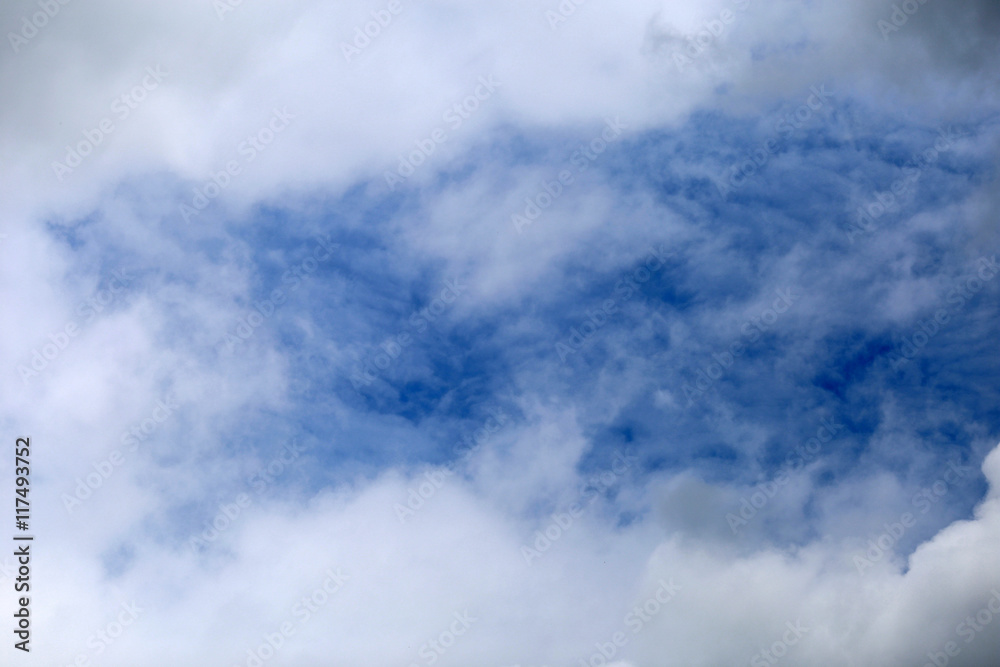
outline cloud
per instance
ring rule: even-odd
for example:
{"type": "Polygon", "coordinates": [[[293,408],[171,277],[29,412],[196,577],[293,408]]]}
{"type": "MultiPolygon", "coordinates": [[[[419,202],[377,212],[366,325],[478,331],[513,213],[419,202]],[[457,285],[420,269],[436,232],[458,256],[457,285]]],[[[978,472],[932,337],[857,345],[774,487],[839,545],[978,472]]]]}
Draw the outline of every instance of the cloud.
{"type": "Polygon", "coordinates": [[[36,542],[33,656],[46,664],[278,664],[423,665],[700,664],[770,662],[763,652],[794,664],[921,664],[946,651],[954,665],[981,665],[1000,648],[984,619],[998,581],[996,282],[980,272],[995,262],[997,8],[994,2],[687,3],[371,2],[349,5],[178,2],[164,8],[107,1],[4,4],[2,143],[0,238],[6,432],[32,436],[36,542]],[[423,503],[405,522],[396,510],[416,493],[423,503]],[[477,436],[497,411],[507,416],[498,432],[477,436]],[[303,453],[277,465],[294,443],[303,453]]]}

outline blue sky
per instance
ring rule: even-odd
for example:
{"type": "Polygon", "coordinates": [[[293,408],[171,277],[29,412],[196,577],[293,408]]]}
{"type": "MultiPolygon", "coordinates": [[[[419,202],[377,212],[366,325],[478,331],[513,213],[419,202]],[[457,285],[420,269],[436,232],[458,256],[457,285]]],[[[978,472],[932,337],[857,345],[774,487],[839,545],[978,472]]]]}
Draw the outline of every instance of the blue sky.
{"type": "Polygon", "coordinates": [[[33,437],[38,558],[35,647],[23,660],[44,664],[367,665],[571,666],[923,664],[947,653],[951,665],[983,666],[997,652],[1000,458],[998,200],[997,8],[991,3],[717,2],[695,7],[657,0],[624,3],[328,3],[300,0],[279,5],[61,5],[27,29],[44,3],[16,2],[0,11],[9,32],[0,78],[12,95],[3,112],[2,231],[6,434],[33,437]],[[367,29],[370,39],[347,59],[343,46],[367,29]],[[121,605],[141,608],[126,625],[121,605]]]}

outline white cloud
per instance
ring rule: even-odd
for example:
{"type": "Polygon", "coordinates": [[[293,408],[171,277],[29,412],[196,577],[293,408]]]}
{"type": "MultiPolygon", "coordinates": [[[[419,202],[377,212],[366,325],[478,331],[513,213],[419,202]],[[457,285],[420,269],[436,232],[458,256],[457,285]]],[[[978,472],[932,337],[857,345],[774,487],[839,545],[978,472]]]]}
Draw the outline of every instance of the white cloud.
{"type": "MultiPolygon", "coordinates": [[[[187,539],[246,489],[244,471],[267,459],[267,452],[233,453],[259,426],[259,414],[289,410],[292,356],[264,329],[234,356],[217,356],[218,339],[247,311],[246,300],[260,281],[249,242],[232,237],[262,203],[307,211],[302,197],[335,196],[366,180],[379,189],[401,154],[445,124],[445,112],[491,74],[502,84],[412,178],[421,208],[385,224],[394,230],[385,261],[415,255],[469,281],[475,297],[455,306],[460,314],[520,300],[556,282],[560,262],[582,257],[591,271],[613,272],[665,236],[721,252],[732,242],[639,194],[623,201],[620,192],[587,174],[520,236],[509,217],[571,158],[577,139],[537,161],[513,152],[499,168],[479,156],[513,128],[536,136],[596,137],[608,117],[622,116],[631,140],[650,128],[676,129],[697,109],[753,116],[824,81],[876,109],[922,100],[913,123],[962,116],[947,109],[995,108],[994,4],[965,2],[962,22],[938,31],[951,6],[927,2],[887,48],[876,24],[891,8],[882,3],[750,3],[692,70],[678,73],[669,49],[735,3],[587,2],[554,31],[543,13],[558,3],[411,2],[355,61],[347,62],[340,48],[384,3],[334,4],[302,1],[272,5],[244,2],[220,20],[210,2],[174,2],[168,7],[118,2],[67,3],[16,52],[5,43],[0,68],[0,135],[6,159],[0,167],[0,300],[5,308],[2,423],[34,439],[36,532],[35,661],[69,665],[79,654],[106,665],[236,664],[297,613],[293,606],[341,567],[350,579],[285,641],[270,664],[397,664],[422,663],[421,646],[443,635],[466,610],[477,619],[441,656],[439,665],[577,664],[622,630],[629,612],[672,578],[684,589],[620,649],[626,665],[747,663],[799,621],[810,631],[789,650],[788,664],[916,664],[954,639],[962,649],[951,665],[980,665],[999,649],[994,632],[980,632],[967,644],[955,627],[989,603],[1000,541],[1000,448],[982,463],[990,490],[973,517],[944,527],[912,553],[906,573],[887,557],[860,578],[851,558],[864,545],[854,520],[908,500],[908,485],[876,475],[820,497],[827,537],[780,549],[766,540],[785,533],[756,523],[747,545],[734,546],[723,517],[747,489],[681,475],[621,488],[613,501],[595,500],[538,561],[527,565],[520,549],[581,494],[578,464],[592,446],[585,417],[614,421],[630,396],[647,390],[645,369],[622,352],[623,375],[594,373],[595,407],[521,399],[527,418],[484,449],[463,478],[451,478],[410,522],[401,526],[392,508],[420,478],[414,470],[390,466],[327,489],[298,488],[256,496],[202,556],[190,552],[187,539]],[[62,502],[169,393],[182,407],[70,515],[62,502]],[[135,289],[84,324],[78,305],[97,294],[120,265],[135,271],[135,289]],[[186,225],[179,208],[232,160],[241,168],[211,208],[186,225]],[[60,182],[52,166],[107,118],[115,128],[60,182]],[[16,370],[73,323],[80,329],[39,375],[24,382],[16,370]],[[241,151],[242,141],[267,129],[276,108],[295,116],[264,150],[241,151]],[[126,115],[115,105],[158,66],[167,74],[126,115]],[[113,629],[123,603],[134,601],[143,611],[113,643],[87,639],[113,629]],[[435,190],[434,175],[471,162],[473,177],[435,190]]],[[[769,509],[790,523],[803,520],[801,505],[815,490],[802,474],[769,509]]],[[[988,194],[917,223],[943,233],[950,215],[989,220],[988,194]]],[[[768,281],[783,288],[811,261],[799,247],[771,266],[768,281]]],[[[727,306],[704,317],[703,329],[724,335],[747,316],[746,308],[727,306]]],[[[917,300],[934,289],[899,266],[893,301],[917,300]]],[[[39,5],[20,1],[0,8],[0,24],[16,32],[39,5]]],[[[371,417],[370,437],[418,438],[410,425],[371,417]]],[[[544,364],[515,378],[530,397],[549,369],[544,364]]],[[[900,248],[903,232],[872,243],[876,258],[900,248]]],[[[330,415],[345,422],[367,419],[330,398],[330,415]]],[[[732,430],[761,447],[768,433],[749,426],[732,430]]],[[[912,312],[908,302],[878,314],[890,320],[912,312]]],[[[832,317],[817,305],[802,309],[802,319],[832,317]]],[[[875,452],[890,451],[894,432],[882,432],[875,452]]],[[[996,143],[995,128],[985,127],[978,149],[996,143]]],[[[659,402],[673,410],[682,398],[663,391],[659,402]]],[[[668,161],[679,172],[702,169],[679,158],[668,161]]],[[[317,325],[302,318],[298,325],[313,336],[317,325]]]]}

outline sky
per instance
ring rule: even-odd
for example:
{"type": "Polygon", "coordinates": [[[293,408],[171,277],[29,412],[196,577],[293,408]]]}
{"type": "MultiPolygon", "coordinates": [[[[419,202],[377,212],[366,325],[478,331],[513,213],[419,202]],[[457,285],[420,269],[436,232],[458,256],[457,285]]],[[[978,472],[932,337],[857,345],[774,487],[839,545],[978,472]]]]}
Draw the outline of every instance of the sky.
{"type": "MultiPolygon", "coordinates": [[[[990,0],[710,0],[706,2],[565,0],[317,2],[11,0],[0,7],[0,305],[0,423],[5,444],[30,437],[30,652],[16,648],[18,541],[0,551],[5,664],[96,666],[619,667],[825,665],[990,666],[1000,652],[1000,222],[1000,5],[990,0]]],[[[14,451],[6,450],[0,488],[16,490],[14,451]]]]}

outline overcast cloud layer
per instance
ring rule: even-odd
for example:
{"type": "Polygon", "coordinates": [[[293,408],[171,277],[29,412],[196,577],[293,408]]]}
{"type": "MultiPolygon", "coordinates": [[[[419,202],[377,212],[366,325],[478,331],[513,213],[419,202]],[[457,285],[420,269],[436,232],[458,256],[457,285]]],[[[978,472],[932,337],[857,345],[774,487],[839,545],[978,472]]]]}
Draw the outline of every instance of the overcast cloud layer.
{"type": "MultiPolygon", "coordinates": [[[[993,665],[1000,654],[1000,243],[1000,6],[992,0],[615,2],[433,1],[315,2],[16,0],[0,5],[0,203],[0,275],[3,442],[32,437],[32,652],[13,648],[15,558],[0,555],[5,664],[60,665],[632,667],[772,665],[993,665]]],[[[15,473],[3,459],[0,489],[14,489],[15,473]]]]}

